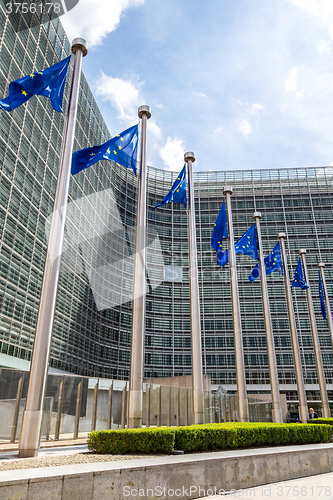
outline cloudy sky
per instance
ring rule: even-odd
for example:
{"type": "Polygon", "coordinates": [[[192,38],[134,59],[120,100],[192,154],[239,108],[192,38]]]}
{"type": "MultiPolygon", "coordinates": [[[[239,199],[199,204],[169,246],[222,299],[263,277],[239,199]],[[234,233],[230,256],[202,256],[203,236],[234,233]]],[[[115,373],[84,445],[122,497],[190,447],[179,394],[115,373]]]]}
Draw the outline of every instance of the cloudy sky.
{"type": "Polygon", "coordinates": [[[181,171],[184,151],[195,151],[197,170],[223,170],[317,166],[331,165],[333,158],[333,0],[183,0],[80,0],[79,4],[61,19],[70,39],[81,35],[90,42],[90,50],[83,62],[83,69],[113,136],[137,122],[137,108],[144,103],[152,107],[152,117],[148,123],[148,163],[158,168],[181,171]]]}

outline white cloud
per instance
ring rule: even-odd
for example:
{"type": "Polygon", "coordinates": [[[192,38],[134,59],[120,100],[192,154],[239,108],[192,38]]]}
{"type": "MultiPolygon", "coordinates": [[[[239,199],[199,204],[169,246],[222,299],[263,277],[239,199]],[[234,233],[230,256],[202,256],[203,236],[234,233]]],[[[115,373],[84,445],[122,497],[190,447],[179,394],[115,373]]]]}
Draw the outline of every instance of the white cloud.
{"type": "Polygon", "coordinates": [[[290,3],[296,7],[307,12],[308,13],[316,17],[321,18],[325,21],[333,20],[333,5],[332,0],[289,0],[290,3]]]}
{"type": "Polygon", "coordinates": [[[193,92],[195,96],[201,99],[209,99],[209,97],[204,93],[195,91],[193,92]]]}
{"type": "Polygon", "coordinates": [[[318,45],[318,50],[320,54],[330,54],[332,50],[332,45],[329,41],[325,40],[322,40],[318,45]]]}
{"type": "Polygon", "coordinates": [[[116,29],[120,21],[121,16],[126,9],[132,7],[142,5],[145,0],[80,0],[77,6],[60,18],[70,40],[77,37],[83,37],[88,41],[89,47],[100,44],[108,34],[116,29]]]}
{"type": "Polygon", "coordinates": [[[250,122],[248,120],[244,119],[240,119],[238,123],[238,129],[240,133],[246,137],[248,137],[252,131],[252,127],[250,122]]]}
{"type": "Polygon", "coordinates": [[[291,68],[288,72],[287,78],[285,82],[285,87],[288,92],[294,93],[296,97],[302,97],[303,95],[298,89],[298,80],[299,72],[302,70],[303,66],[298,66],[300,67],[295,67],[291,68]]]}
{"type": "Polygon", "coordinates": [[[237,120],[237,128],[240,133],[246,137],[247,137],[252,133],[253,127],[253,123],[259,119],[260,113],[264,108],[261,104],[255,103],[250,106],[246,103],[239,101],[238,102],[242,109],[239,114],[239,118],[237,120]]]}
{"type": "Polygon", "coordinates": [[[167,142],[160,150],[160,156],[169,170],[174,171],[180,171],[184,162],[185,145],[183,140],[177,138],[171,139],[173,138],[168,137],[167,142]]]}
{"type": "MultiPolygon", "coordinates": [[[[97,95],[101,96],[104,101],[108,101],[117,112],[117,118],[124,123],[126,127],[131,126],[139,121],[138,113],[138,109],[145,101],[140,92],[144,82],[140,82],[137,77],[130,80],[126,80],[119,78],[109,76],[102,72],[101,76],[94,85],[94,90],[97,95]]],[[[158,143],[161,139],[162,133],[161,129],[153,119],[149,119],[147,127],[147,136],[150,146],[154,149],[159,150],[160,146],[158,143]]]]}
{"type": "Polygon", "coordinates": [[[94,88],[97,95],[101,96],[103,100],[110,102],[113,107],[117,110],[119,119],[129,125],[129,124],[138,120],[138,116],[137,111],[142,102],[140,95],[140,88],[143,84],[143,82],[135,83],[131,80],[127,81],[123,79],[109,76],[102,72],[101,76],[94,85],[94,88]]]}

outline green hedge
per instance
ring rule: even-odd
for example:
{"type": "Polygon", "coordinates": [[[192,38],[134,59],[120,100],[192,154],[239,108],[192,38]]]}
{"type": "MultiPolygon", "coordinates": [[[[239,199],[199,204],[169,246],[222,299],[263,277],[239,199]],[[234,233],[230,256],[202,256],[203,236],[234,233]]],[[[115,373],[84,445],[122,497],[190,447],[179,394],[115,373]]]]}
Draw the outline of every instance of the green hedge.
{"type": "Polygon", "coordinates": [[[175,432],[174,428],[150,428],[97,431],[91,432],[88,436],[88,447],[90,451],[102,454],[118,454],[141,453],[160,453],[169,454],[174,450],[175,438],[175,432]]]}
{"type": "Polygon", "coordinates": [[[231,448],[243,448],[253,446],[286,445],[312,443],[329,441],[333,434],[333,428],[321,426],[314,426],[310,424],[281,424],[259,423],[236,423],[234,424],[209,424],[202,426],[193,426],[176,428],[175,448],[183,450],[187,452],[192,451],[200,451],[231,448]]]}
{"type": "Polygon", "coordinates": [[[321,422],[316,422],[317,425],[308,424],[283,424],[261,423],[231,423],[196,425],[183,427],[165,427],[134,429],[99,431],[91,432],[88,437],[88,444],[89,450],[102,454],[156,453],[170,454],[174,449],[189,452],[251,447],[304,444],[308,443],[327,442],[333,437],[333,426],[325,425],[318,425],[321,422]]]}
{"type": "Polygon", "coordinates": [[[333,425],[333,418],[318,418],[316,419],[311,419],[310,423],[316,424],[320,424],[333,425]]]}

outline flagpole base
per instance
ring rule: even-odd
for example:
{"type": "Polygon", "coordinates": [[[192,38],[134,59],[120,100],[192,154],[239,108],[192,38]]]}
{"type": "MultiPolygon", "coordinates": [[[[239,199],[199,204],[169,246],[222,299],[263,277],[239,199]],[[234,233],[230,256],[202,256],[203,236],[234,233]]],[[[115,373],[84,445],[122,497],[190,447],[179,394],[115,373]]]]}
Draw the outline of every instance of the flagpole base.
{"type": "Polygon", "coordinates": [[[33,411],[25,410],[23,416],[21,435],[19,446],[19,458],[37,457],[38,456],[40,441],[40,433],[42,417],[42,411],[38,410],[33,411]]]}

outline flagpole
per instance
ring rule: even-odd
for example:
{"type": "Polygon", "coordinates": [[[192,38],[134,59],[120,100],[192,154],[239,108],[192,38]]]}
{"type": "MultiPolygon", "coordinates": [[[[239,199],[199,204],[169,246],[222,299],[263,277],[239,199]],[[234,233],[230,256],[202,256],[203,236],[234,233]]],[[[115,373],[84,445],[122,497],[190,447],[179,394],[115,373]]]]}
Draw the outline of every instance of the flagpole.
{"type": "Polygon", "coordinates": [[[327,292],[324,271],[325,264],[321,262],[321,263],[318,264],[320,271],[321,278],[323,291],[324,291],[324,298],[326,306],[326,314],[329,331],[330,333],[331,343],[332,349],[333,347],[333,325],[331,311],[329,299],[327,292]]]}
{"type": "MultiPolygon", "coordinates": [[[[313,343],[317,369],[318,378],[322,402],[323,418],[330,418],[330,411],[327,392],[326,383],[323,366],[320,348],[319,338],[316,325],[315,318],[314,310],[311,292],[310,287],[306,289],[306,290],[311,327],[313,343]]],[[[309,285],[309,281],[305,257],[306,251],[305,249],[300,249],[299,253],[301,257],[304,270],[304,276],[305,282],[309,285]]]]}
{"type": "Polygon", "coordinates": [[[39,306],[33,353],[31,363],[29,383],[25,409],[23,415],[22,427],[19,445],[19,457],[33,457],[38,455],[41,435],[41,427],[43,407],[47,377],[53,324],[60,267],[61,255],[63,243],[70,176],[72,152],[73,148],[80,80],[82,59],[87,53],[87,42],[81,38],[75,38],[72,43],[72,51],[75,55],[75,59],[72,83],[69,100],[67,118],[64,129],[57,187],[51,224],[39,306]]]}
{"type": "Polygon", "coordinates": [[[201,330],[200,305],[198,277],[197,249],[196,236],[195,213],[194,193],[192,163],[195,161],[194,152],[185,152],[184,159],[187,164],[189,197],[188,204],[188,219],[189,241],[189,268],[190,290],[191,337],[192,355],[192,370],[193,410],[194,424],[204,424],[204,399],[202,353],[201,330]]]}
{"type": "Polygon", "coordinates": [[[144,346],[145,322],[146,292],[146,181],[147,125],[147,121],[151,116],[151,110],[149,106],[144,105],[138,108],[138,115],[141,120],[141,144],[140,169],[138,185],[136,227],[136,239],[134,273],[133,295],[132,333],[131,350],[130,378],[128,408],[128,428],[135,428],[142,427],[143,393],[144,346]]]}
{"type": "Polygon", "coordinates": [[[272,399],[272,414],[274,423],[282,423],[283,421],[278,376],[274,343],[270,310],[265,266],[262,245],[260,223],[261,213],[257,211],[253,213],[253,219],[255,220],[258,244],[258,252],[260,272],[261,289],[262,295],[264,319],[266,338],[269,368],[272,399]]]}
{"type": "Polygon", "coordinates": [[[239,407],[239,421],[244,422],[249,421],[249,413],[246,386],[244,358],[242,332],[239,296],[236,263],[236,259],[232,218],[231,203],[231,195],[233,192],[232,188],[228,186],[223,188],[223,193],[226,199],[226,206],[229,235],[229,262],[232,304],[232,309],[235,349],[236,371],[237,386],[239,407]]]}
{"type": "Polygon", "coordinates": [[[305,390],[302,366],[301,358],[297,334],[296,324],[294,312],[291,292],[287,262],[286,258],[285,243],[284,241],[286,234],[282,232],[278,234],[280,246],[282,261],[285,286],[289,321],[292,345],[295,368],[296,379],[299,404],[299,415],[302,423],[307,423],[308,417],[308,412],[306,394],[305,390]]]}

